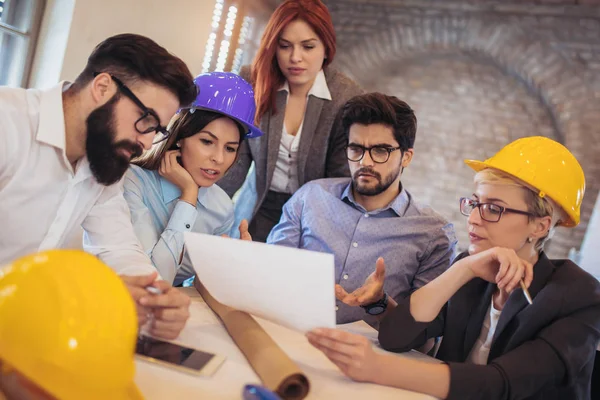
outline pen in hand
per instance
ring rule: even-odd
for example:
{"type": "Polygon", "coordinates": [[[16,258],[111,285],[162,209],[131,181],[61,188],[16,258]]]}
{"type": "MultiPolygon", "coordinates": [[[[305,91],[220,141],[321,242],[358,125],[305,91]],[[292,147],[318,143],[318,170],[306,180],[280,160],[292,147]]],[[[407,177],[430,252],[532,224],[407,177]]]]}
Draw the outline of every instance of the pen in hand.
{"type": "MultiPolygon", "coordinates": [[[[139,335],[138,333],[140,340],[141,338],[142,340],[144,331],[150,328],[154,319],[154,314],[150,311],[147,315],[148,319],[144,326],[146,327],[141,329],[140,328],[139,335]]],[[[160,295],[164,293],[159,289],[153,286],[146,286],[145,289],[150,293],[154,295],[160,295]]]]}
{"type": "Polygon", "coordinates": [[[527,301],[531,306],[532,302],[533,304],[531,296],[529,292],[522,279],[519,281],[520,285],[520,286],[527,301]]]}
{"type": "Polygon", "coordinates": [[[147,286],[145,289],[149,292],[153,294],[158,295],[162,294],[162,291],[159,289],[153,286],[147,286]]]}

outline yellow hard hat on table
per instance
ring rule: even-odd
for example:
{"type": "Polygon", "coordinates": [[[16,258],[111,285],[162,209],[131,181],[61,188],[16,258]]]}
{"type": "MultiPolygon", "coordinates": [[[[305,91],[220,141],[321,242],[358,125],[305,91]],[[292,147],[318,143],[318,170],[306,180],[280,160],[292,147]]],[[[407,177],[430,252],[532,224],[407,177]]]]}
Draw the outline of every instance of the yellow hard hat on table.
{"type": "Polygon", "coordinates": [[[580,209],[585,190],[585,176],[582,168],[577,160],[568,149],[561,144],[546,137],[534,136],[519,139],[507,145],[496,154],[485,161],[465,160],[465,163],[477,172],[487,168],[497,169],[515,177],[526,183],[537,190],[540,197],[548,196],[562,208],[569,217],[567,221],[561,221],[560,226],[573,227],[580,223],[580,209]]]}
{"type": "Polygon", "coordinates": [[[90,254],[75,250],[52,250],[24,257],[0,268],[0,360],[59,400],[125,400],[143,398],[133,380],[135,371],[134,354],[137,331],[137,320],[134,302],[123,282],[114,271],[90,254]]]}

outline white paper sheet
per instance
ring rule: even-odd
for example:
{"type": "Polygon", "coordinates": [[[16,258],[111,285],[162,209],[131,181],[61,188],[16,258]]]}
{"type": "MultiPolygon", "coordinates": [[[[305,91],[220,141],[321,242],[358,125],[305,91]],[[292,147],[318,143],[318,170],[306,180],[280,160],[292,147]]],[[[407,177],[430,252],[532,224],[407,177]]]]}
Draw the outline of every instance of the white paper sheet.
{"type": "Polygon", "coordinates": [[[203,234],[186,232],[184,236],[186,248],[197,275],[214,298],[223,304],[255,315],[299,331],[305,332],[316,327],[335,327],[334,258],[332,254],[328,254],[256,242],[252,242],[203,234]]]}

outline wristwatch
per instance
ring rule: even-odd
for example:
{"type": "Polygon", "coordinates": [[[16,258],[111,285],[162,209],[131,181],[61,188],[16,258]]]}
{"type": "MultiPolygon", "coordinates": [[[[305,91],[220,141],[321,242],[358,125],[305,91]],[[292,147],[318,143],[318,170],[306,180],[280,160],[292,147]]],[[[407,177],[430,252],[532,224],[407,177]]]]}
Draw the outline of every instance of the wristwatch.
{"type": "Polygon", "coordinates": [[[361,305],[361,306],[365,311],[367,313],[371,315],[378,315],[382,314],[386,310],[388,303],[388,297],[387,293],[384,292],[383,298],[373,303],[365,305],[361,305]]]}

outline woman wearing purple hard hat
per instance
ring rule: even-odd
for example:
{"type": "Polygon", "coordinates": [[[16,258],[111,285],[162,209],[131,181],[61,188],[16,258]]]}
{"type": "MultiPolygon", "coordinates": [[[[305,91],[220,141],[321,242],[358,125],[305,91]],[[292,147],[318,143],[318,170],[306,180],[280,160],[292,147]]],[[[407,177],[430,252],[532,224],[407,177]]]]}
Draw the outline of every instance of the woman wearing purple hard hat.
{"type": "Polygon", "coordinates": [[[234,223],[233,203],[224,191],[214,184],[228,171],[237,158],[239,148],[243,140],[260,136],[262,132],[254,124],[256,109],[253,90],[250,84],[236,74],[225,72],[212,72],[199,75],[194,81],[198,89],[198,95],[193,103],[179,111],[168,127],[170,135],[133,163],[124,179],[124,194],[129,206],[134,229],[145,251],[151,258],[162,278],[178,286],[195,274],[191,263],[184,251],[183,232],[197,232],[218,235],[229,233],[234,223]]]}

